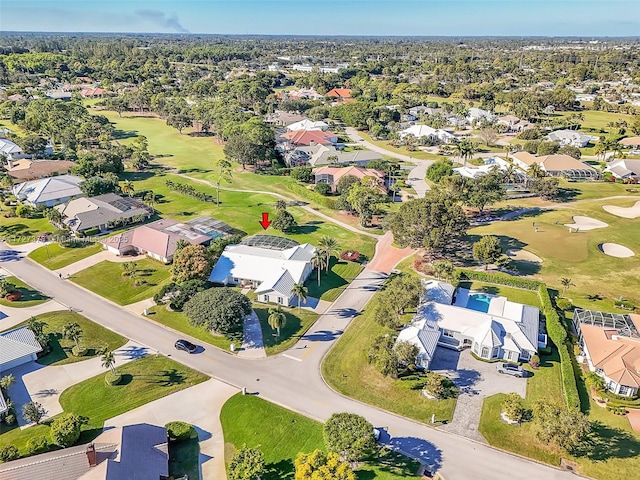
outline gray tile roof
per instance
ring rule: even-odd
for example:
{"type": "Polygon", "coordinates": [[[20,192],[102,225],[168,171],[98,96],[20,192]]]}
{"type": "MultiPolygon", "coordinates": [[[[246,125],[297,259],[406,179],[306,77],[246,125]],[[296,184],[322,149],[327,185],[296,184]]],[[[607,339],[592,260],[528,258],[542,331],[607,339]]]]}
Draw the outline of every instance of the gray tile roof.
{"type": "Polygon", "coordinates": [[[2,370],[2,365],[25,356],[40,352],[43,349],[36,339],[32,331],[26,327],[22,327],[0,334],[0,370],[2,370]]]}

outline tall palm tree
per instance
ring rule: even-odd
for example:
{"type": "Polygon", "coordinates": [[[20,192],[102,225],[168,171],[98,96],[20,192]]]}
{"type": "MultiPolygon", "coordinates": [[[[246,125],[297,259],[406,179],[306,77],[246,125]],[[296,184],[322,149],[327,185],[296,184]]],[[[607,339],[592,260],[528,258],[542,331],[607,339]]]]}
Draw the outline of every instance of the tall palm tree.
{"type": "Polygon", "coordinates": [[[561,284],[563,288],[563,296],[569,288],[574,285],[571,280],[571,279],[566,277],[562,277],[560,281],[561,284]]]}
{"type": "Polygon", "coordinates": [[[537,179],[542,178],[546,176],[545,172],[542,169],[539,163],[535,162],[530,165],[528,170],[527,172],[530,177],[537,179]]]}
{"type": "Polygon", "coordinates": [[[269,324],[272,329],[276,329],[277,333],[277,339],[279,339],[280,333],[280,329],[286,325],[286,316],[279,305],[275,308],[270,308],[268,311],[269,314],[268,321],[269,324]]]}
{"type": "Polygon", "coordinates": [[[291,291],[293,294],[297,296],[298,310],[299,314],[301,310],[301,306],[302,300],[306,302],[308,293],[308,289],[303,283],[299,283],[294,285],[291,291]]]}
{"type": "Polygon", "coordinates": [[[153,192],[149,192],[147,193],[146,193],[143,199],[149,206],[153,212],[154,210],[155,212],[154,206],[157,200],[157,196],[153,192]]]}
{"type": "Polygon", "coordinates": [[[74,322],[75,323],[69,323],[64,325],[62,333],[64,338],[74,341],[77,349],[79,349],[79,340],[83,333],[82,329],[79,324],[74,322]]]}
{"type": "Polygon", "coordinates": [[[44,216],[48,219],[51,224],[55,226],[59,225],[62,221],[62,215],[57,209],[53,208],[47,208],[44,213],[44,216]]]}
{"type": "Polygon", "coordinates": [[[220,193],[220,186],[222,181],[228,182],[232,182],[232,163],[227,159],[223,157],[217,160],[215,167],[218,175],[216,184],[217,188],[217,195],[216,202],[218,207],[220,204],[220,199],[219,201],[220,193]]]}
{"type": "Polygon", "coordinates": [[[330,259],[334,252],[335,253],[338,247],[338,243],[333,237],[323,236],[318,243],[324,253],[326,258],[326,262],[325,266],[327,273],[330,265],[330,259]]]}
{"type": "Polygon", "coordinates": [[[130,180],[125,180],[121,186],[122,193],[132,197],[134,192],[135,192],[135,188],[133,182],[129,181],[130,180]]]}
{"type": "Polygon", "coordinates": [[[102,366],[105,368],[109,369],[113,375],[116,375],[115,367],[115,357],[113,352],[111,351],[105,351],[101,358],[102,366]]]}
{"type": "Polygon", "coordinates": [[[316,249],[315,253],[311,260],[312,267],[317,269],[317,276],[318,286],[320,286],[320,276],[321,270],[325,267],[326,263],[326,255],[322,249],[316,249]]]}

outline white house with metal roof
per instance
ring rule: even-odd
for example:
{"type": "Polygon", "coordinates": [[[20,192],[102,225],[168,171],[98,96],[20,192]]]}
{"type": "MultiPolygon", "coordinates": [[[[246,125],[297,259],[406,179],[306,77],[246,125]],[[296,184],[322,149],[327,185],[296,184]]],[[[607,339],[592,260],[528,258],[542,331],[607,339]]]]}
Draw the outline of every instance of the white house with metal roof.
{"type": "MultiPolygon", "coordinates": [[[[0,333],[0,377],[3,376],[5,371],[31,361],[36,360],[38,352],[42,351],[42,347],[31,330],[27,327],[21,327],[6,332],[0,333]]],[[[4,412],[7,408],[6,403],[0,391],[0,413],[4,412]]]]}
{"type": "Polygon", "coordinates": [[[423,281],[425,291],[416,315],[411,324],[400,332],[397,341],[408,341],[418,347],[417,365],[428,369],[438,345],[459,350],[470,348],[478,357],[486,359],[504,359],[509,361],[528,360],[542,347],[546,346],[546,335],[539,336],[539,311],[536,307],[510,302],[506,298],[454,287],[447,283],[436,281],[423,281]]]}
{"type": "Polygon", "coordinates": [[[240,244],[227,246],[214,267],[209,278],[211,282],[227,285],[240,285],[254,288],[259,301],[276,303],[286,306],[295,305],[296,296],[292,294],[293,286],[304,282],[310,274],[312,270],[311,260],[315,252],[315,247],[309,244],[298,245],[282,250],[240,244]]]}
{"type": "Polygon", "coordinates": [[[73,175],[61,175],[52,177],[18,183],[12,186],[12,193],[23,203],[36,207],[41,206],[50,207],[80,197],[83,193],[79,186],[83,179],[73,175]]]}
{"type": "Polygon", "coordinates": [[[4,155],[8,160],[18,159],[18,158],[24,158],[23,151],[20,146],[9,140],[4,138],[0,138],[0,155],[4,155]]]}

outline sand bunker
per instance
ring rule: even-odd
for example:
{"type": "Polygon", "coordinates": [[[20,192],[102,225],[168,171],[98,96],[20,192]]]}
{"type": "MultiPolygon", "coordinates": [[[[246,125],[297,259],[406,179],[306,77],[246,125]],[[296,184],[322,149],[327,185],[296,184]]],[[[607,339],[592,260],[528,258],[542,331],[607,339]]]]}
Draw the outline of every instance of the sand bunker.
{"type": "Polygon", "coordinates": [[[518,261],[524,261],[537,263],[541,263],[542,259],[536,255],[532,253],[525,250],[519,249],[512,249],[505,252],[510,259],[518,261]]]}
{"type": "Polygon", "coordinates": [[[589,230],[608,227],[608,224],[590,217],[582,216],[573,216],[572,218],[574,222],[573,224],[565,224],[567,227],[584,231],[589,230]]]}
{"type": "Polygon", "coordinates": [[[634,256],[634,252],[630,249],[624,246],[618,244],[612,243],[604,243],[599,245],[599,249],[605,254],[611,256],[621,258],[626,258],[634,256]]]}
{"type": "Polygon", "coordinates": [[[640,216],[640,201],[638,201],[631,207],[622,207],[610,205],[603,205],[602,208],[609,213],[620,217],[632,219],[639,218],[640,216]]]}

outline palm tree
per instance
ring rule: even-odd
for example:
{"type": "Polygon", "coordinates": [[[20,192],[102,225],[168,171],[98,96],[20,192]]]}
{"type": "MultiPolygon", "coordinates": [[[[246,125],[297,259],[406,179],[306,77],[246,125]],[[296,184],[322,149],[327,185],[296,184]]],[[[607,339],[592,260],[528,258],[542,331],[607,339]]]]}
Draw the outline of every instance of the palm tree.
{"type": "Polygon", "coordinates": [[[280,329],[286,325],[286,315],[281,309],[280,304],[275,308],[270,308],[268,311],[269,314],[268,321],[269,324],[272,329],[276,329],[277,333],[276,339],[279,339],[280,333],[280,329]]]}
{"type": "Polygon", "coordinates": [[[217,197],[216,202],[218,207],[220,204],[220,199],[219,201],[220,193],[220,186],[222,181],[231,182],[232,176],[232,163],[227,159],[223,157],[216,161],[216,167],[218,175],[217,182],[216,181],[217,189],[217,197]]]}
{"type": "Polygon", "coordinates": [[[135,192],[135,188],[133,182],[129,181],[130,180],[125,180],[121,186],[122,193],[132,197],[134,192],[135,192]]]}
{"type": "Polygon", "coordinates": [[[152,192],[147,192],[149,193],[146,193],[143,199],[150,207],[152,211],[155,211],[154,206],[157,200],[157,196],[152,192]]]}
{"type": "Polygon", "coordinates": [[[111,351],[105,351],[101,358],[102,364],[103,367],[109,369],[114,376],[116,375],[115,367],[115,357],[113,352],[111,351]]]}
{"type": "Polygon", "coordinates": [[[318,286],[320,286],[320,276],[321,270],[325,267],[326,263],[326,256],[325,252],[321,249],[316,249],[315,253],[311,260],[312,267],[317,269],[317,276],[318,286]]]}
{"type": "Polygon", "coordinates": [[[527,172],[530,177],[537,179],[542,178],[546,176],[545,172],[542,169],[539,163],[535,162],[530,165],[528,170],[527,172]]]}
{"type": "Polygon", "coordinates": [[[571,280],[571,279],[566,277],[562,277],[560,282],[563,287],[563,296],[569,288],[574,285],[571,280]]]}
{"type": "Polygon", "coordinates": [[[338,245],[338,243],[333,237],[323,236],[318,243],[324,253],[326,258],[326,262],[325,266],[327,273],[330,265],[330,259],[332,254],[336,252],[338,245]]]}
{"type": "Polygon", "coordinates": [[[294,285],[291,291],[294,295],[298,296],[297,297],[298,307],[298,314],[301,310],[301,306],[302,300],[306,302],[308,293],[308,289],[303,283],[299,283],[294,285]]]}
{"type": "Polygon", "coordinates": [[[13,374],[9,374],[0,378],[0,390],[4,391],[6,393],[10,387],[14,384],[15,384],[16,380],[13,374]]]}
{"type": "Polygon", "coordinates": [[[48,219],[51,224],[55,226],[59,225],[62,221],[62,214],[57,209],[53,208],[47,208],[44,213],[44,216],[48,219]]]}
{"type": "Polygon", "coordinates": [[[62,333],[64,338],[74,341],[77,349],[79,350],[79,340],[83,333],[82,329],[79,324],[74,322],[75,323],[69,323],[64,325],[62,333]]]}

